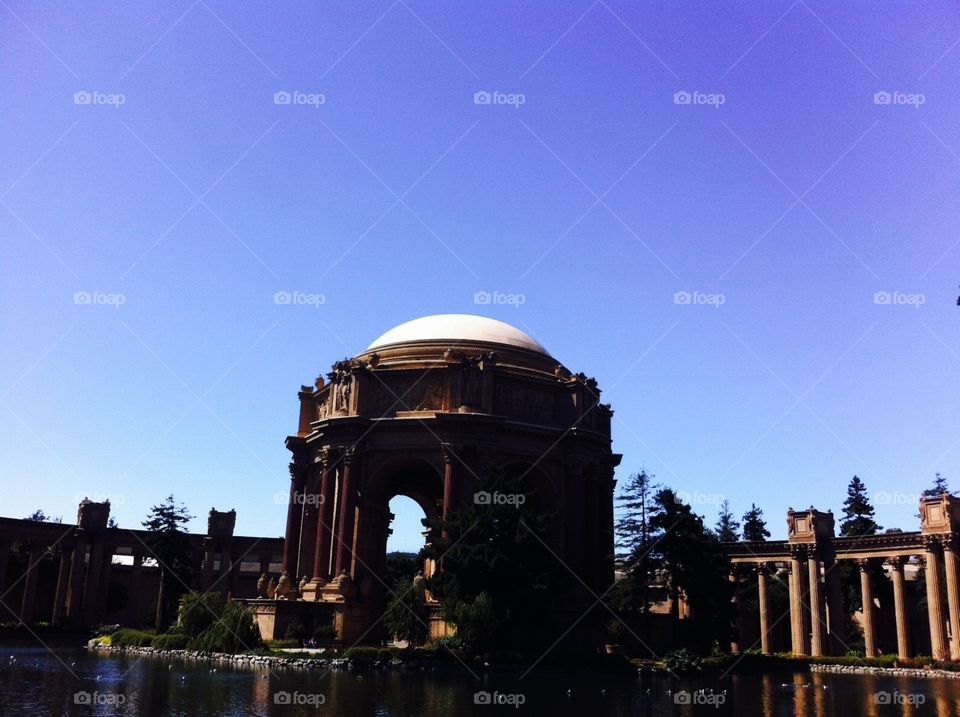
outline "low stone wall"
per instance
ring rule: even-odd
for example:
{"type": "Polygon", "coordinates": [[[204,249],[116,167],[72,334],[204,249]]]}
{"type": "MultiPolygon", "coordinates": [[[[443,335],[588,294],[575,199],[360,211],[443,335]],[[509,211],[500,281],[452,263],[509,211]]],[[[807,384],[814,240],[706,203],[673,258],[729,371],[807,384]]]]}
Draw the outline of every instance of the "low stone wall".
{"type": "Polygon", "coordinates": [[[890,676],[900,676],[918,678],[937,678],[960,679],[960,672],[936,669],[893,667],[889,668],[866,666],[818,664],[809,664],[810,672],[865,675],[890,676]]]}

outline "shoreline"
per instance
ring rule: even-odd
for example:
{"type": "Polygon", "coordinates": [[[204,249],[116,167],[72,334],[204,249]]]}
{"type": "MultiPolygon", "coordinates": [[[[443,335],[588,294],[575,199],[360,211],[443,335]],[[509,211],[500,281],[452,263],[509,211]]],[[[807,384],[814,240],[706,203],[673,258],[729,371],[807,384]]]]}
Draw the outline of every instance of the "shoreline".
{"type": "Polygon", "coordinates": [[[933,668],[917,668],[883,667],[813,663],[808,665],[809,672],[835,674],[868,675],[887,676],[902,676],[916,678],[942,678],[954,680],[960,679],[960,672],[933,668]]]}

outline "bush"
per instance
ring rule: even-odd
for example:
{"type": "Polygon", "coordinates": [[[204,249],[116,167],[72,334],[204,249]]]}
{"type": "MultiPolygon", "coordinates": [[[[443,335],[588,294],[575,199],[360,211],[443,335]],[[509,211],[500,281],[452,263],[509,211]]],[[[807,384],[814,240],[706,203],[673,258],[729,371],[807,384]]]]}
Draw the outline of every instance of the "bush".
{"type": "Polygon", "coordinates": [[[176,624],[176,633],[186,635],[192,638],[200,635],[217,621],[223,615],[225,600],[220,592],[211,592],[202,594],[194,591],[184,594],[180,600],[176,624]]]}
{"type": "Polygon", "coordinates": [[[379,659],[379,652],[381,648],[373,647],[354,646],[346,650],[344,657],[350,660],[363,662],[379,659]]]}
{"type": "Polygon", "coordinates": [[[284,638],[289,639],[294,638],[299,640],[303,638],[306,632],[304,626],[298,623],[293,623],[288,625],[284,634],[284,638]]]}
{"type": "Polygon", "coordinates": [[[302,648],[302,641],[294,638],[283,638],[285,639],[270,640],[265,643],[268,648],[275,649],[302,648]]]}
{"type": "Polygon", "coordinates": [[[700,671],[702,662],[700,657],[685,648],[666,653],[664,660],[665,667],[672,672],[679,672],[700,671]]]}
{"type": "Polygon", "coordinates": [[[457,634],[442,636],[436,638],[431,641],[431,646],[438,650],[450,650],[454,651],[459,650],[463,650],[465,646],[463,641],[457,634]]]}
{"type": "Polygon", "coordinates": [[[169,634],[159,635],[153,638],[152,645],[153,648],[165,650],[181,650],[186,648],[189,641],[189,636],[184,634],[168,633],[169,634]]]}
{"type": "Polygon", "coordinates": [[[198,637],[190,641],[190,648],[208,652],[234,653],[251,650],[258,647],[262,644],[258,628],[254,622],[252,613],[239,603],[227,602],[223,608],[221,616],[198,637]]]}
{"type": "Polygon", "coordinates": [[[153,633],[127,628],[123,628],[113,632],[110,636],[110,643],[112,646],[125,647],[144,647],[151,646],[152,642],[155,637],[153,633]]]}
{"type": "Polygon", "coordinates": [[[335,626],[331,624],[332,625],[322,625],[317,627],[314,632],[314,637],[317,639],[337,639],[337,634],[335,626]]]}

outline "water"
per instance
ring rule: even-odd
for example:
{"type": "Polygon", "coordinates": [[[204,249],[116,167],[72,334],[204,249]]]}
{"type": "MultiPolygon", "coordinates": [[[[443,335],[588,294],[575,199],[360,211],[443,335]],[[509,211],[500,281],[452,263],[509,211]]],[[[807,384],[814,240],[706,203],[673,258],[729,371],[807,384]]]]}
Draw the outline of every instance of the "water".
{"type": "Polygon", "coordinates": [[[678,679],[648,675],[613,678],[538,669],[523,679],[509,675],[466,676],[439,671],[406,672],[384,671],[250,671],[218,667],[212,674],[206,667],[148,659],[92,656],[80,648],[0,646],[0,715],[168,716],[202,717],[207,715],[293,717],[336,715],[395,717],[426,717],[509,714],[667,717],[694,715],[780,717],[919,715],[960,716],[960,681],[798,673],[678,679]],[[487,697],[501,705],[481,704],[487,697]]]}

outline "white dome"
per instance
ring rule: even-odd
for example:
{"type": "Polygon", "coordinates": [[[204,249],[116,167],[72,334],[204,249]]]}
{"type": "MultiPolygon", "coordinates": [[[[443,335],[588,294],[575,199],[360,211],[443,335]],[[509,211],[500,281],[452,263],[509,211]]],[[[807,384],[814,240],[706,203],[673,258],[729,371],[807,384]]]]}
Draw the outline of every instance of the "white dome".
{"type": "Polygon", "coordinates": [[[415,319],[399,325],[386,332],[369,345],[368,351],[388,345],[424,340],[479,341],[509,345],[549,355],[546,349],[538,342],[522,331],[506,323],[487,317],[465,314],[438,314],[415,319]]]}

